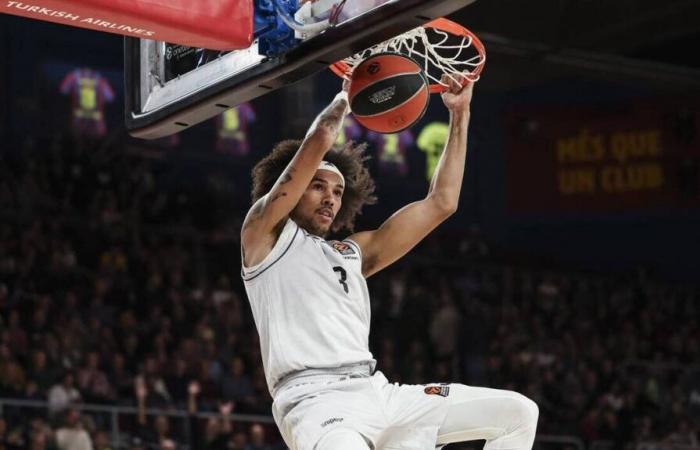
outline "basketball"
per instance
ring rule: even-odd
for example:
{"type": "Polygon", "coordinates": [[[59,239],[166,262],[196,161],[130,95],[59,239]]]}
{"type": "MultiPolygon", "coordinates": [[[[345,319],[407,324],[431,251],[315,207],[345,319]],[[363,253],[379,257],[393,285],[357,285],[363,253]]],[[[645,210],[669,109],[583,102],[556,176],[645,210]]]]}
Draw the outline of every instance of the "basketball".
{"type": "Polygon", "coordinates": [[[358,122],[368,129],[382,133],[395,133],[410,127],[422,118],[427,108],[429,97],[429,86],[427,78],[420,67],[413,59],[399,54],[385,53],[372,56],[358,65],[353,72],[348,92],[351,110],[358,122]]]}

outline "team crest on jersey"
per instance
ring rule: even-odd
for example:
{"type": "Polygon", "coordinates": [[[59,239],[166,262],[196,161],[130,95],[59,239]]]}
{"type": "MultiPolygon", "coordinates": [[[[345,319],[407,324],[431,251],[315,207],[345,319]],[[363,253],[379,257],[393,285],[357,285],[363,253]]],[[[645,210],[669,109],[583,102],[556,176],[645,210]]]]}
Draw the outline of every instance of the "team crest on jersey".
{"type": "Polygon", "coordinates": [[[332,243],[332,247],[342,255],[350,255],[355,254],[355,252],[353,248],[349,245],[341,242],[335,241],[332,243]]]}
{"type": "Polygon", "coordinates": [[[426,386],[424,390],[424,393],[428,395],[439,395],[443,397],[447,397],[449,394],[449,386],[446,386],[442,385],[440,386],[426,386]]]}

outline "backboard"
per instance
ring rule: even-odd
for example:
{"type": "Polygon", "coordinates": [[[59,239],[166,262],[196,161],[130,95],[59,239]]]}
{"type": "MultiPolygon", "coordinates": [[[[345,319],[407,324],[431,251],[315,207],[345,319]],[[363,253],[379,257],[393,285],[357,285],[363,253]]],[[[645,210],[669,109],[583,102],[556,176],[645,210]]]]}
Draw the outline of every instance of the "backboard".
{"type": "Polygon", "coordinates": [[[432,20],[449,14],[467,6],[476,0],[389,0],[373,9],[337,23],[310,37],[291,33],[292,39],[279,43],[280,29],[275,30],[274,39],[266,39],[265,31],[257,31],[252,45],[246,49],[226,52],[190,48],[147,39],[125,38],[126,125],[132,135],[140,138],[153,139],[176,133],[219,114],[232,107],[293,83],[328,68],[330,64],[432,20]]]}

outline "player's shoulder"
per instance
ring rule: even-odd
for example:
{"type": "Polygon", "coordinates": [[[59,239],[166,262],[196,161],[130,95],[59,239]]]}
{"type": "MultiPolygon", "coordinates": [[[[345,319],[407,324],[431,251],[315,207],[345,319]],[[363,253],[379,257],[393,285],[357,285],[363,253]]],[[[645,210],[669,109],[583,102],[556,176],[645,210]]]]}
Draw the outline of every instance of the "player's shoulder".
{"type": "Polygon", "coordinates": [[[278,233],[275,242],[271,244],[270,250],[255,264],[248,266],[245,265],[245,256],[242,255],[243,262],[241,273],[244,281],[250,281],[269,271],[279,261],[289,254],[295,242],[300,234],[300,228],[293,220],[289,219],[280,225],[281,230],[278,233]]]}

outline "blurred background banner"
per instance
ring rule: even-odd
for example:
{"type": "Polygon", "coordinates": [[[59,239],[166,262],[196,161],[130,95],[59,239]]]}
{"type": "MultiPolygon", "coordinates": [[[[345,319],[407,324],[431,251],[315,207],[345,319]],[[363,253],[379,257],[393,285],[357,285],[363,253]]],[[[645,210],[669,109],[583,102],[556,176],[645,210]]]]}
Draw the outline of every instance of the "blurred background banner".
{"type": "Polygon", "coordinates": [[[697,136],[700,126],[697,111],[700,99],[653,98],[617,102],[548,107],[536,106],[518,106],[511,109],[506,116],[507,199],[508,211],[513,214],[603,213],[640,212],[651,210],[673,210],[700,205],[698,166],[700,158],[700,140],[697,136]]]}

